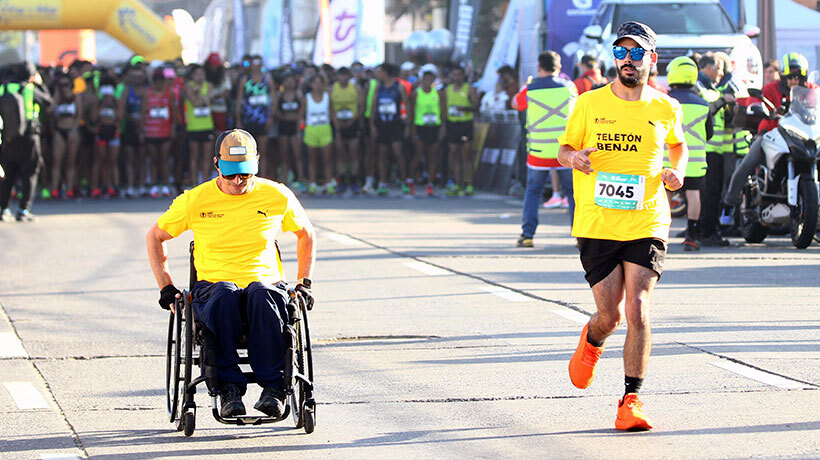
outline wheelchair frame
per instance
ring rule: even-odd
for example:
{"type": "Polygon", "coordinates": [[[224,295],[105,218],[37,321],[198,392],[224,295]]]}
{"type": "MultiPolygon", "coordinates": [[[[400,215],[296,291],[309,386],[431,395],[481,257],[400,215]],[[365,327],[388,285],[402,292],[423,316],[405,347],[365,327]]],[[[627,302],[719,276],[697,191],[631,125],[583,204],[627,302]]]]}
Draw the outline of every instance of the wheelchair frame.
{"type": "MultiPolygon", "coordinates": [[[[205,343],[207,331],[196,323],[192,306],[192,290],[197,278],[193,255],[194,243],[190,243],[190,270],[189,287],[175,303],[176,314],[171,312],[169,322],[166,364],[166,399],[170,422],[174,423],[177,431],[183,431],[186,436],[191,436],[195,430],[196,408],[194,397],[197,385],[206,382],[212,402],[212,414],[217,421],[224,424],[241,425],[258,425],[282,421],[292,414],[296,429],[303,428],[306,433],[312,433],[315,427],[316,413],[313,395],[313,364],[307,310],[304,299],[292,289],[288,289],[290,299],[287,306],[288,322],[285,328],[287,348],[285,362],[286,406],[281,417],[253,416],[222,417],[219,412],[216,368],[207,364],[205,343]],[[194,364],[202,371],[198,377],[192,378],[194,364]]],[[[249,383],[256,383],[256,378],[252,371],[242,371],[249,383]]],[[[246,350],[246,341],[244,336],[237,346],[238,351],[246,350]]],[[[249,364],[246,352],[240,355],[239,364],[249,364]]]]}

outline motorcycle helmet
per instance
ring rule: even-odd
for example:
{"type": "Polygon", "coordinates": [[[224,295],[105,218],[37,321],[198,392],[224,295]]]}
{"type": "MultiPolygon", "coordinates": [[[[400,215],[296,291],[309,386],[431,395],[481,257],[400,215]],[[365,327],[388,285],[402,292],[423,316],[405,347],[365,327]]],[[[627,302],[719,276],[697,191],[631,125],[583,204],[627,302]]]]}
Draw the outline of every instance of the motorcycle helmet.
{"type": "Polygon", "coordinates": [[[785,78],[792,75],[797,75],[804,79],[808,76],[808,61],[806,57],[799,53],[789,53],[783,56],[782,65],[782,73],[785,78]]]}
{"type": "Polygon", "coordinates": [[[698,72],[697,66],[691,58],[684,56],[679,56],[672,60],[667,67],[667,80],[668,84],[690,85],[694,85],[697,80],[698,72]]]}

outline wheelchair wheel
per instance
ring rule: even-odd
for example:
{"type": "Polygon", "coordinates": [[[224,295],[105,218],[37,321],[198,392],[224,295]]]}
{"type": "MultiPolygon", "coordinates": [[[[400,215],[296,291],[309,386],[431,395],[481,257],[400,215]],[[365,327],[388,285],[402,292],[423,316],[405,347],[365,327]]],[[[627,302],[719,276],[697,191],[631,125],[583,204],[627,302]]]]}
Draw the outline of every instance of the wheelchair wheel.
{"type": "Polygon", "coordinates": [[[181,315],[170,313],[166,362],[166,396],[167,408],[170,419],[170,422],[175,422],[177,414],[177,408],[181,403],[179,396],[180,353],[179,340],[181,329],[181,315]]]}
{"type": "MultiPolygon", "coordinates": [[[[185,293],[182,300],[177,302],[176,309],[177,314],[173,314],[170,321],[169,330],[166,382],[168,409],[171,423],[175,423],[176,430],[180,431],[184,429],[187,436],[189,429],[186,422],[194,416],[194,409],[187,411],[187,407],[193,404],[193,394],[186,394],[187,388],[191,381],[193,333],[192,320],[192,307],[185,293]]],[[[190,423],[190,432],[193,433],[194,423],[190,423]]]]}
{"type": "Polygon", "coordinates": [[[315,428],[315,404],[312,400],[305,404],[304,411],[304,429],[307,434],[309,434],[313,432],[315,428]]]}
{"type": "MultiPolygon", "coordinates": [[[[294,325],[295,333],[295,366],[298,373],[305,377],[312,383],[313,379],[313,368],[307,312],[304,303],[299,300],[299,317],[294,325]]],[[[299,379],[294,379],[291,400],[295,428],[305,428],[306,432],[311,433],[315,424],[315,408],[312,402],[312,389],[299,379]]]]}

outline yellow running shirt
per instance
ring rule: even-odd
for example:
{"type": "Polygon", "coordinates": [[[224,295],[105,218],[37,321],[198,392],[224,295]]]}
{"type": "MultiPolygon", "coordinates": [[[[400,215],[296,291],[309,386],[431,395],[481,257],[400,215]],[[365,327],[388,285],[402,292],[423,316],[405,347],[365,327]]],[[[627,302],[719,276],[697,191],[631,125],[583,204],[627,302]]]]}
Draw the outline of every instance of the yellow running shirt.
{"type": "Polygon", "coordinates": [[[572,236],[620,241],[629,241],[644,238],[656,238],[667,241],[671,216],[661,176],[663,166],[664,144],[675,145],[684,141],[681,106],[677,101],[652,88],[646,88],[644,99],[639,101],[627,101],[616,97],[610,85],[580,94],[568,122],[565,133],[558,139],[560,145],[569,145],[574,151],[595,146],[598,150],[589,154],[593,173],[587,174],[573,170],[573,185],[576,204],[572,236]]]}
{"type": "Polygon", "coordinates": [[[232,282],[243,288],[255,281],[264,281],[272,284],[285,279],[282,265],[275,242],[278,232],[299,231],[307,220],[303,208],[294,195],[285,185],[257,177],[253,191],[243,195],[230,195],[221,191],[214,179],[185,192],[176,198],[168,209],[158,220],[158,227],[174,237],[189,229],[194,231],[194,256],[198,279],[212,282],[227,281],[232,282]]]}

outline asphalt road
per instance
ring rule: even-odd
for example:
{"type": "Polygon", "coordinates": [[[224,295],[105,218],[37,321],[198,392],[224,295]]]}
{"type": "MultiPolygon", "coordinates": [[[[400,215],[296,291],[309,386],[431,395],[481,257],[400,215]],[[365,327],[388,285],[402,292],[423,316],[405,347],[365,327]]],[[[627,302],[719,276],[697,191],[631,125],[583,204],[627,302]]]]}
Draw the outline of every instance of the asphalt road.
{"type": "MultiPolygon", "coordinates": [[[[562,210],[542,211],[535,249],[514,248],[520,221],[520,203],[488,196],[472,198],[304,199],[304,204],[318,231],[319,254],[315,277],[316,306],[311,316],[318,400],[316,431],[309,436],[287,422],[259,427],[225,426],[212,419],[204,386],[198,392],[197,432],[187,439],[167,422],[164,381],[167,314],[157,306],[158,293],[144,250],[144,234],[170,201],[130,200],[37,203],[39,222],[1,225],[0,245],[0,459],[91,458],[157,459],[162,458],[488,458],[669,459],[820,458],[820,246],[796,251],[784,236],[760,244],[683,253],[680,239],[673,239],[665,272],[653,299],[653,354],[641,398],[657,429],[647,433],[621,433],[613,430],[617,402],[623,390],[622,348],[625,326],[607,344],[594,385],[584,391],[572,387],[565,369],[587,316],[595,309],[562,210]]],[[[171,242],[171,268],[178,286],[186,284],[188,233],[171,242]]],[[[295,276],[295,238],[288,234],[281,239],[288,276],[295,276]]],[[[254,388],[244,400],[250,409],[259,391],[254,388]]],[[[673,233],[684,225],[676,220],[673,233]]]]}

